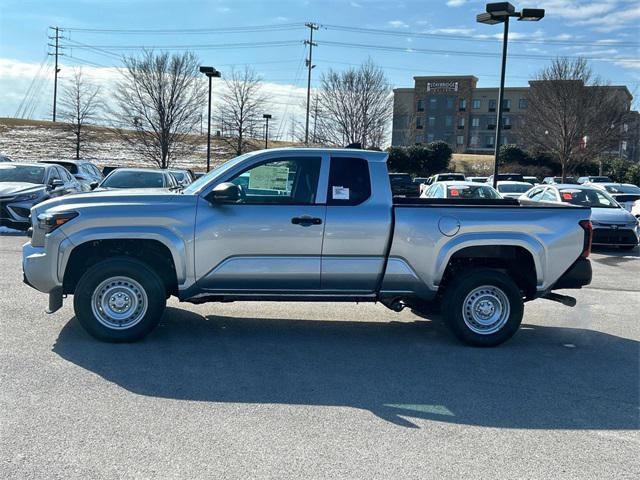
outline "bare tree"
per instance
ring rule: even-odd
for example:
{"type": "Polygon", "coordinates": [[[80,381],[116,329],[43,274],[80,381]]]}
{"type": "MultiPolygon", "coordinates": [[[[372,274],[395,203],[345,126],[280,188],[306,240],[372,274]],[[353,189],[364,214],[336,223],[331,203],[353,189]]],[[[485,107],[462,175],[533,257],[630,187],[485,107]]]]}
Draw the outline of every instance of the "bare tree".
{"type": "Polygon", "coordinates": [[[380,147],[386,139],[392,114],[392,106],[391,87],[382,69],[369,60],[357,68],[351,68],[342,72],[331,71],[321,76],[321,88],[318,93],[320,114],[318,117],[317,136],[330,144],[339,145],[359,143],[364,147],[380,147]]]}
{"type": "Polygon", "coordinates": [[[202,105],[206,103],[206,84],[198,73],[199,61],[193,53],[188,52],[171,55],[165,52],[144,51],[140,57],[125,57],[123,76],[114,93],[115,107],[113,114],[119,136],[139,154],[155,163],[161,168],[167,168],[175,157],[193,152],[198,146],[196,138],[190,134],[196,130],[199,125],[202,105]]]}
{"type": "Polygon", "coordinates": [[[262,92],[262,81],[252,68],[247,66],[242,71],[232,70],[230,77],[225,80],[225,90],[222,96],[222,101],[220,110],[221,122],[227,134],[227,140],[233,147],[237,155],[241,155],[250,145],[248,139],[254,132],[265,110],[266,99],[262,92]]]}
{"type": "Polygon", "coordinates": [[[84,151],[91,137],[91,131],[85,127],[90,124],[94,123],[99,113],[104,106],[100,98],[100,87],[95,85],[85,78],[81,68],[73,70],[72,75],[68,82],[64,87],[60,102],[61,109],[60,116],[66,123],[67,130],[72,133],[72,139],[75,151],[75,159],[81,159],[81,151],[84,151]]]}
{"type": "Polygon", "coordinates": [[[572,171],[574,166],[585,161],[591,161],[605,152],[617,149],[622,129],[622,121],[629,108],[630,99],[624,90],[611,88],[593,74],[586,61],[582,58],[574,60],[563,58],[553,60],[551,65],[540,72],[535,80],[530,82],[531,87],[528,94],[528,107],[525,119],[526,126],[523,130],[523,138],[528,146],[548,152],[555,156],[561,164],[563,180],[572,171]]]}

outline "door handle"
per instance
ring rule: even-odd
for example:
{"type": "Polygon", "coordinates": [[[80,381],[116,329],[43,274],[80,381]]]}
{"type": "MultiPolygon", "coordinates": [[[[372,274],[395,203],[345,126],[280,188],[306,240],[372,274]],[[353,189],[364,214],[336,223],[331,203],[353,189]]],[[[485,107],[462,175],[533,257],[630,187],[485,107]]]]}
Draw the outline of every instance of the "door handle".
{"type": "Polygon", "coordinates": [[[291,223],[293,224],[305,226],[314,225],[318,225],[322,224],[322,220],[320,218],[308,216],[308,215],[298,217],[294,217],[291,219],[291,223]]]}

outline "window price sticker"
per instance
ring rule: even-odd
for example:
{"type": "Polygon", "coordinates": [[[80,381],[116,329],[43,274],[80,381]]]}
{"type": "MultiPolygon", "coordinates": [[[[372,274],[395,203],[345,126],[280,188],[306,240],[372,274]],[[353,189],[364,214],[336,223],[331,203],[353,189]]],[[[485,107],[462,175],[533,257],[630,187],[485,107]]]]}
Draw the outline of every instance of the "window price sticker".
{"type": "Polygon", "coordinates": [[[332,189],[332,199],[337,200],[349,200],[350,196],[349,188],[344,187],[340,186],[333,186],[332,189]]]}

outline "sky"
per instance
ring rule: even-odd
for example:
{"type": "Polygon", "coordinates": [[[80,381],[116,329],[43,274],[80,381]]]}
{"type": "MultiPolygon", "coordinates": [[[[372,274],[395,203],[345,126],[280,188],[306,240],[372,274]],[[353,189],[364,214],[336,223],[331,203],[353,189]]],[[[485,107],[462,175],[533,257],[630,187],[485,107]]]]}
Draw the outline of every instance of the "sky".
{"type": "MultiPolygon", "coordinates": [[[[60,82],[63,87],[74,66],[82,66],[84,72],[108,93],[119,76],[120,54],[134,55],[143,47],[176,51],[192,49],[205,65],[213,65],[225,76],[234,68],[253,67],[263,79],[270,102],[267,107],[274,117],[275,134],[284,138],[291,118],[300,118],[306,90],[305,41],[310,33],[304,22],[315,22],[321,27],[314,33],[313,86],[328,69],[341,70],[361,64],[369,58],[383,68],[392,87],[411,87],[415,75],[476,75],[479,87],[498,86],[502,25],[476,24],[475,15],[484,11],[485,2],[474,0],[425,0],[417,1],[369,0],[207,0],[58,0],[54,1],[0,0],[0,116],[26,116],[50,120],[53,87],[53,61],[49,27],[60,26],[61,32],[60,82]]],[[[596,74],[612,84],[625,85],[640,98],[640,2],[636,0],[530,0],[515,7],[546,8],[546,17],[539,22],[511,22],[506,85],[522,86],[555,56],[586,56],[596,74]]],[[[214,83],[214,106],[221,87],[214,83]]]]}

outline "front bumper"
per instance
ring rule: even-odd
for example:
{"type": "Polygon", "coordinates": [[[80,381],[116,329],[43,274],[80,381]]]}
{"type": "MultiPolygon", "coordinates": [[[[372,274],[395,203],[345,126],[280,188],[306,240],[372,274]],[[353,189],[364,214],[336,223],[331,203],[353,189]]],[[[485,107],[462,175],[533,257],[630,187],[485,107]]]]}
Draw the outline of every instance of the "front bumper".
{"type": "Polygon", "coordinates": [[[0,201],[0,225],[3,226],[23,230],[27,230],[30,225],[30,220],[29,216],[31,207],[43,200],[42,198],[36,199],[36,200],[16,201],[11,198],[6,198],[0,201]]]}
{"type": "Polygon", "coordinates": [[[45,293],[51,293],[57,288],[62,288],[62,282],[58,279],[57,264],[57,258],[52,258],[52,255],[47,253],[45,247],[33,247],[29,241],[23,245],[23,273],[25,283],[39,291],[45,293]]]}
{"type": "Polygon", "coordinates": [[[586,258],[580,256],[574,263],[558,280],[554,285],[551,290],[562,289],[579,289],[591,283],[592,277],[592,269],[590,261],[586,258]]]}
{"type": "Polygon", "coordinates": [[[597,246],[633,246],[639,243],[637,228],[632,228],[625,226],[616,226],[616,228],[607,226],[598,226],[594,225],[593,232],[593,238],[592,245],[597,246]]]}

